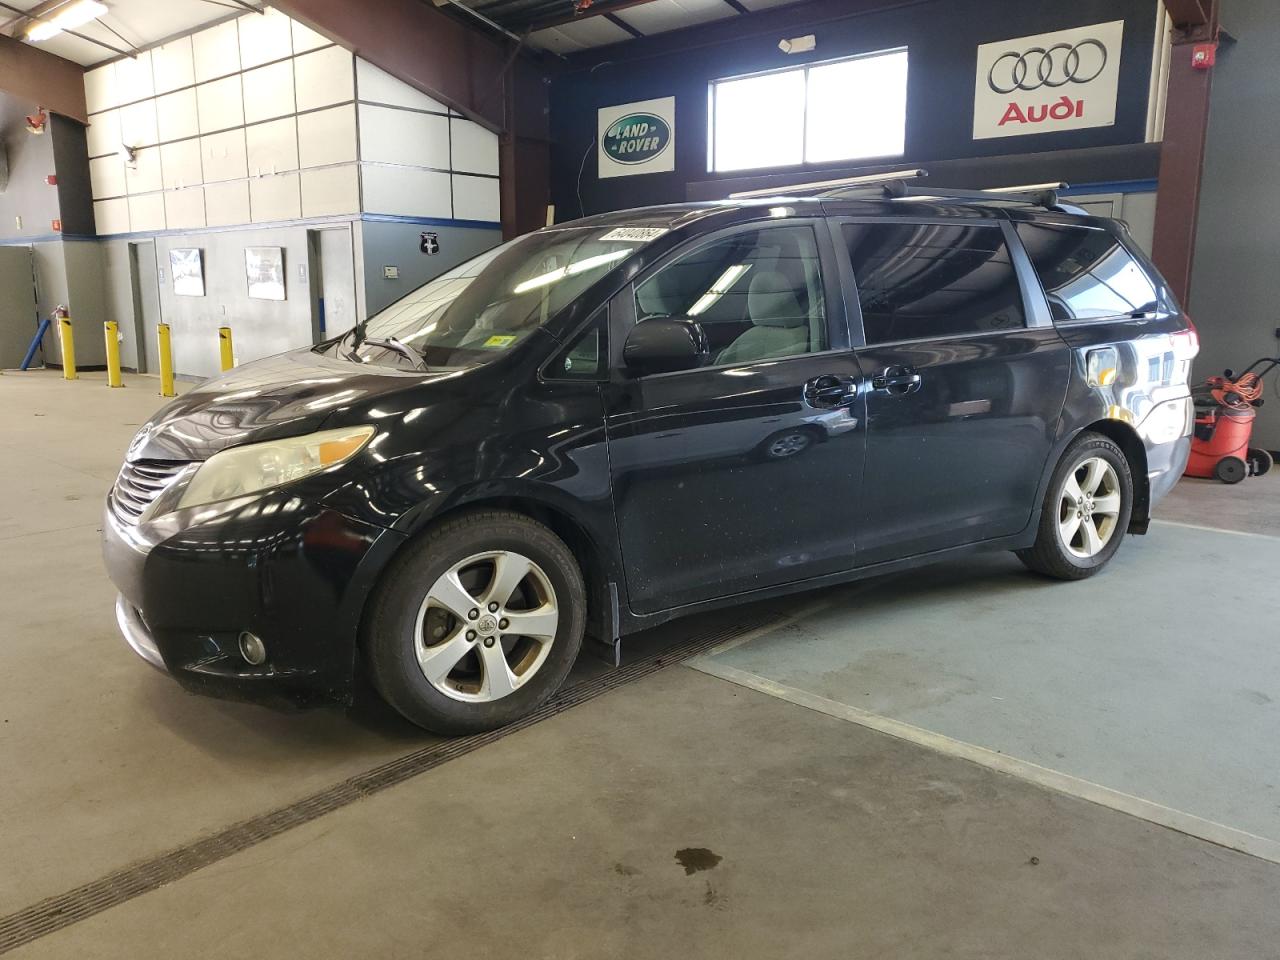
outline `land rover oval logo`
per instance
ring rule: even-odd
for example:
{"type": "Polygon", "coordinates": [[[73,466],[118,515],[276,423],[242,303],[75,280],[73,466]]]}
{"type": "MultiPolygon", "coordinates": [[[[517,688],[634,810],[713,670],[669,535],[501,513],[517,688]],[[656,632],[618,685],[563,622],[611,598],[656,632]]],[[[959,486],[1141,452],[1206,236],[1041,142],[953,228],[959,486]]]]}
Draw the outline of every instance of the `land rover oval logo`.
{"type": "Polygon", "coordinates": [[[636,164],[651,160],[661,154],[671,143],[671,133],[668,123],[660,117],[649,113],[635,113],[620,118],[607,128],[601,142],[604,153],[615,162],[626,164],[636,164]]]}

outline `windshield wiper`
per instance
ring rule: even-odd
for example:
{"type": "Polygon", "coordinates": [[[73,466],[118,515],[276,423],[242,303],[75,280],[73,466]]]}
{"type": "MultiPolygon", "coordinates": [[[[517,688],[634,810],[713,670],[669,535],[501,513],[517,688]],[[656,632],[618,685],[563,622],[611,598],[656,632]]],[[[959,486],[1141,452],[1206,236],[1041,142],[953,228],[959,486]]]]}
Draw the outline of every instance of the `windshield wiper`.
{"type": "Polygon", "coordinates": [[[371,346],[389,350],[398,354],[426,369],[425,361],[421,353],[394,337],[382,338],[364,337],[359,344],[360,347],[371,346]]]}

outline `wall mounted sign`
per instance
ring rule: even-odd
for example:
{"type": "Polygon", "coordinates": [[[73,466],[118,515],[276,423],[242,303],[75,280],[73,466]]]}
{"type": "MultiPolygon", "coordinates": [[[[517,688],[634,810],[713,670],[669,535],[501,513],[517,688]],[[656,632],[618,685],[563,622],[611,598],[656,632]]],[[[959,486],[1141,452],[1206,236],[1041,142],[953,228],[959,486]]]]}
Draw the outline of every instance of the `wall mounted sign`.
{"type": "Polygon", "coordinates": [[[598,177],[605,178],[674,171],[675,167],[675,97],[667,97],[598,109],[598,177]]]}
{"type": "Polygon", "coordinates": [[[978,45],[974,102],[973,139],[985,139],[1114,125],[1124,21],[1119,21],[978,45]]]}
{"type": "Polygon", "coordinates": [[[419,248],[421,253],[428,256],[432,256],[437,255],[440,251],[440,247],[439,236],[437,232],[422,232],[420,235],[420,241],[419,248]]]}
{"type": "Polygon", "coordinates": [[[284,250],[280,247],[245,247],[247,290],[249,298],[276,300],[286,300],[284,250]]]}
{"type": "MultiPolygon", "coordinates": [[[[170,249],[169,257],[173,278],[173,291],[176,295],[201,297],[205,295],[202,258],[202,250],[198,248],[170,249]]],[[[161,270],[159,279],[162,284],[165,279],[161,270]]]]}

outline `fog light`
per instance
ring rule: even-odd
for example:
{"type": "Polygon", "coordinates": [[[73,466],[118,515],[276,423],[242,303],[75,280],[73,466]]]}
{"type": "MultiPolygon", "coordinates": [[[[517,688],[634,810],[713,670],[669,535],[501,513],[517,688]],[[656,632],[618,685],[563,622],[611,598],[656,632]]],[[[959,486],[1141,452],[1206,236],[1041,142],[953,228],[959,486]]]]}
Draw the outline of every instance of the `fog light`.
{"type": "Polygon", "coordinates": [[[244,659],[250,664],[256,666],[265,662],[267,654],[263,641],[252,633],[246,631],[239,634],[239,649],[244,659]]]}

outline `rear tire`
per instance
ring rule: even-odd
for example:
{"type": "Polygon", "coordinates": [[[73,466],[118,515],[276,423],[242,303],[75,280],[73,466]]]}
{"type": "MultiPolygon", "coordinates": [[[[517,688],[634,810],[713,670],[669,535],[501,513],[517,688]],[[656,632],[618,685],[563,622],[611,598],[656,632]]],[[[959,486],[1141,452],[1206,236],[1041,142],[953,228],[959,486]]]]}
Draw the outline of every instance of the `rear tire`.
{"type": "Polygon", "coordinates": [[[1227,456],[1219,460],[1214,469],[1214,476],[1220,481],[1227,484],[1235,484],[1241,482],[1249,473],[1249,468],[1245,461],[1237,457],[1227,456]]]}
{"type": "Polygon", "coordinates": [[[567,677],[580,649],[585,625],[586,597],[581,572],[570,550],[549,528],[521,514],[497,510],[482,510],[448,518],[405,547],[377,585],[362,628],[361,646],[373,686],[392,707],[417,726],[445,735],[466,735],[496,728],[523,717],[546,701],[567,677]]]}
{"type": "Polygon", "coordinates": [[[1133,502],[1133,482],[1129,463],[1118,446],[1105,436],[1085,431],[1068,446],[1052,476],[1041,512],[1036,541],[1031,547],[1017,552],[1019,559],[1031,570],[1056,579],[1079,580],[1096,574],[1113,556],[1128,528],[1133,502]]]}

